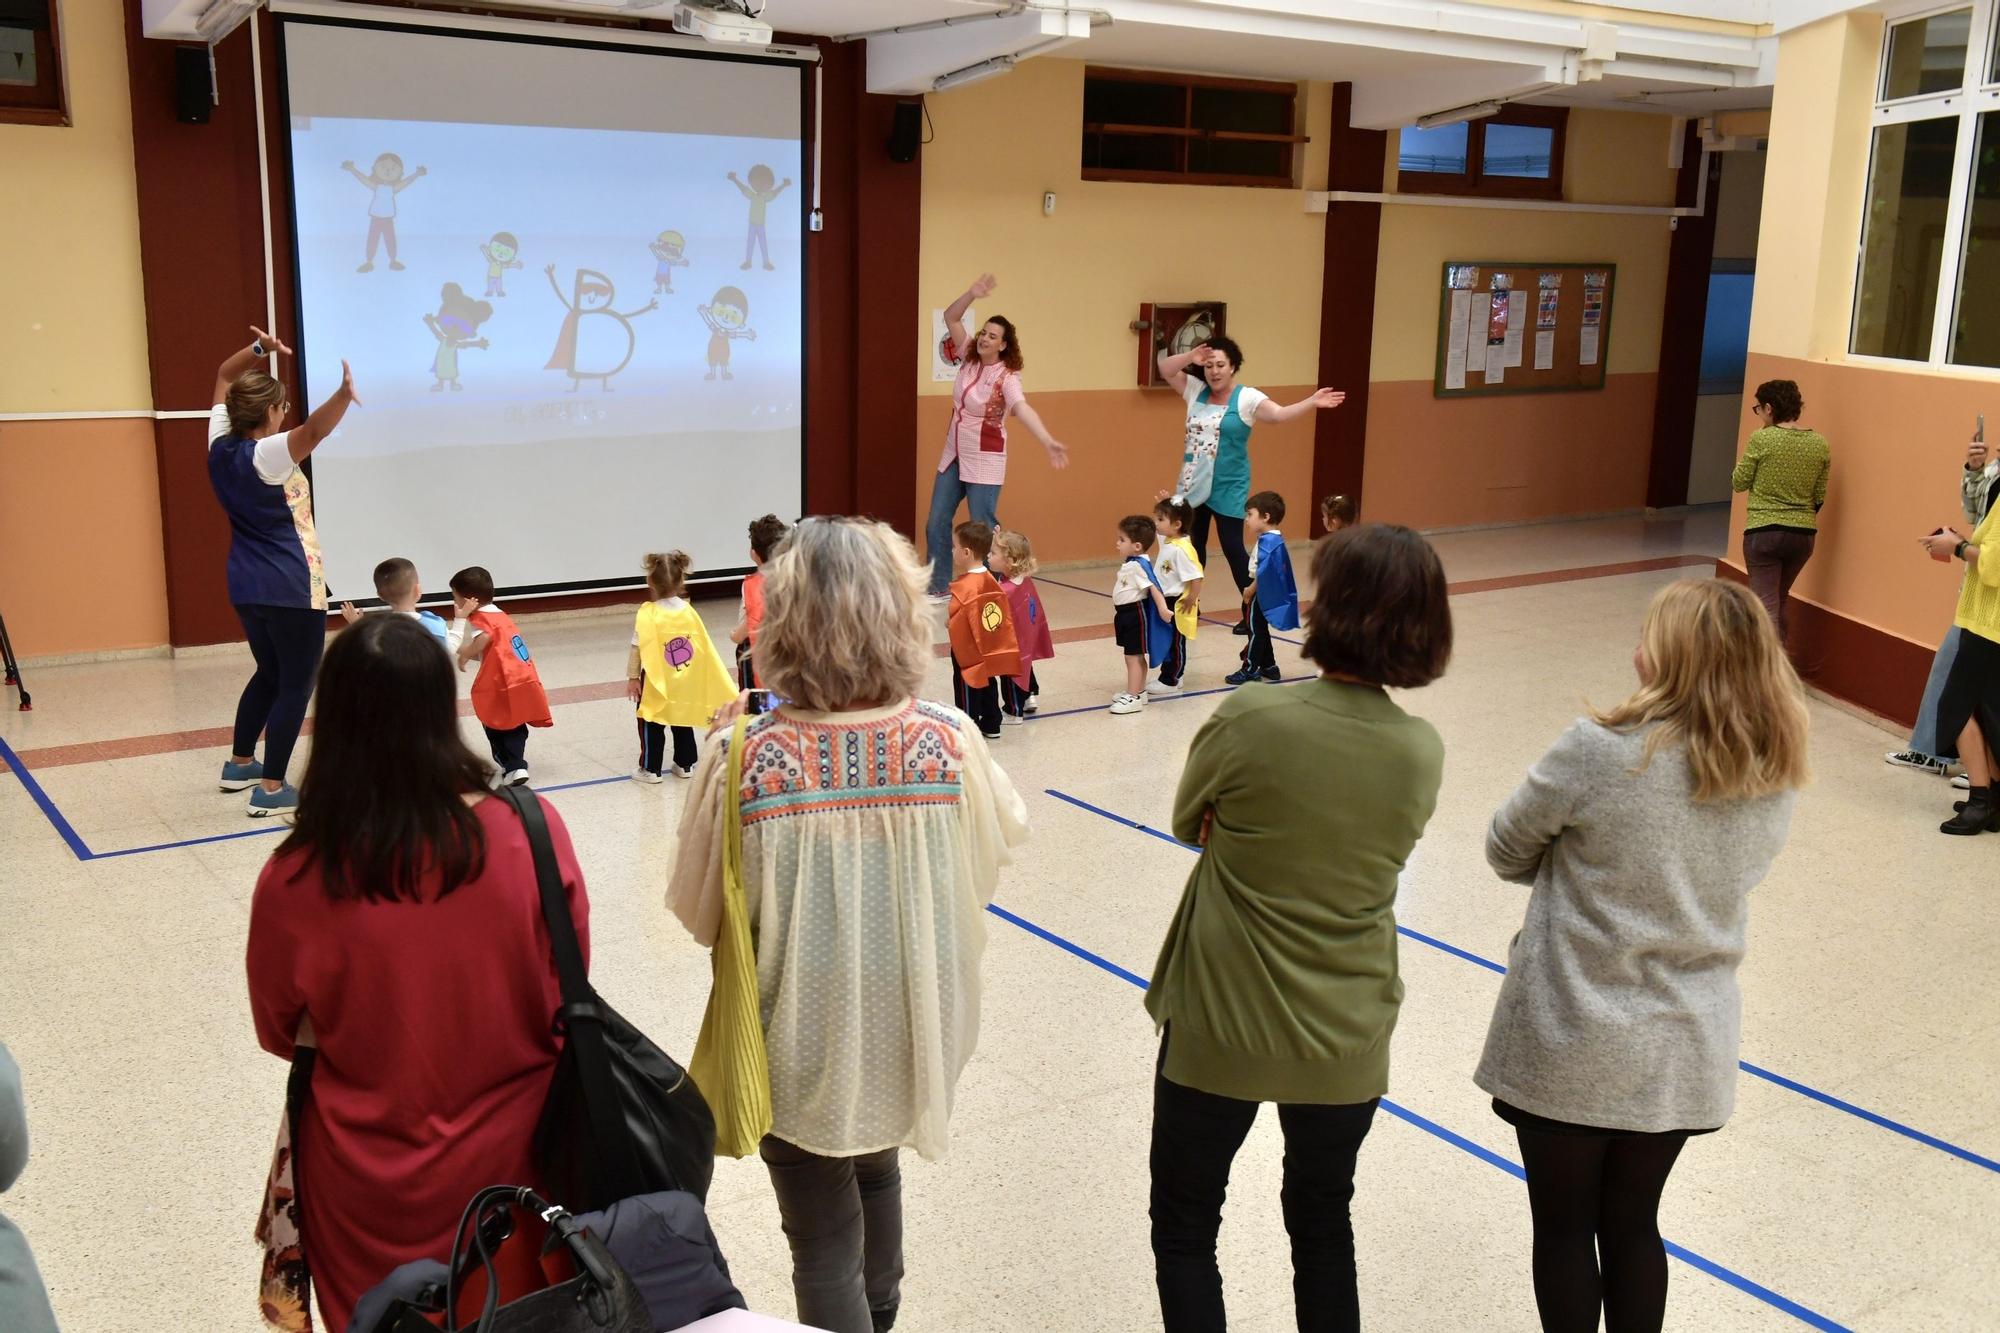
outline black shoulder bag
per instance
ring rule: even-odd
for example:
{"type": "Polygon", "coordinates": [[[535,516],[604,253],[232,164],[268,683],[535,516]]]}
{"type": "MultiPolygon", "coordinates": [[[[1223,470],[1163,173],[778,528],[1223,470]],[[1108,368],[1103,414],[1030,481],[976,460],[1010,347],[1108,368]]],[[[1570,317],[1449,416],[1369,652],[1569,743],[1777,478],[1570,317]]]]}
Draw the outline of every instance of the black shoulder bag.
{"type": "Polygon", "coordinates": [[[516,810],[532,847],[544,918],[560,983],[562,1003],[554,1018],[554,1029],[566,1038],[532,1143],[546,1190],[576,1212],[597,1211],[629,1197],[680,1189],[705,1200],[714,1169],[715,1125],[709,1106],[686,1070],[600,998],[589,983],[539,798],[525,787],[506,787],[495,794],[516,810]]]}

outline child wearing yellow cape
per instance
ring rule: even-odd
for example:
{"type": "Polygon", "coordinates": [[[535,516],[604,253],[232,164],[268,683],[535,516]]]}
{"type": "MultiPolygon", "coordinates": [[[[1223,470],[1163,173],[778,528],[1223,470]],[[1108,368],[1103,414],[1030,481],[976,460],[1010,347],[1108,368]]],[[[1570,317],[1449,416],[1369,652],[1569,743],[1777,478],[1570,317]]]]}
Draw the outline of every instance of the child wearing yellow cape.
{"type": "Polygon", "coordinates": [[[698,755],[695,728],[706,726],[718,710],[736,697],[736,691],[699,615],[686,600],[686,579],[691,561],[684,551],[646,555],[644,564],[652,599],[638,610],[628,663],[628,695],[636,705],[641,758],[633,779],[654,785],[662,781],[669,762],[667,742],[671,734],[671,771],[679,778],[691,777],[698,755]]]}
{"type": "Polygon", "coordinates": [[[1149,684],[1146,691],[1150,697],[1169,697],[1180,694],[1189,641],[1195,637],[1200,617],[1200,592],[1204,573],[1192,541],[1183,534],[1192,520],[1192,508],[1183,496],[1173,495],[1158,500],[1153,511],[1160,545],[1154,570],[1172,613],[1172,640],[1156,680],[1149,684]]]}

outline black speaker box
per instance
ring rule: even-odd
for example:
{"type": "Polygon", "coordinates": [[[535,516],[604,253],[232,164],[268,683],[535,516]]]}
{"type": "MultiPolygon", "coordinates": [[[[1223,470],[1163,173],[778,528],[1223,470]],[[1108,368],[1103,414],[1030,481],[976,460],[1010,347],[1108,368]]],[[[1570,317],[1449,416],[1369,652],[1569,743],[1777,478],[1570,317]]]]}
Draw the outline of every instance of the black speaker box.
{"type": "Polygon", "coordinates": [[[209,123],[212,107],[212,96],[209,52],[207,46],[175,46],[175,98],[177,119],[183,123],[204,124],[209,123]]]}
{"type": "Polygon", "coordinates": [[[915,161],[921,140],[922,118],[922,102],[900,102],[895,107],[892,128],[887,147],[890,159],[901,164],[915,161]]]}

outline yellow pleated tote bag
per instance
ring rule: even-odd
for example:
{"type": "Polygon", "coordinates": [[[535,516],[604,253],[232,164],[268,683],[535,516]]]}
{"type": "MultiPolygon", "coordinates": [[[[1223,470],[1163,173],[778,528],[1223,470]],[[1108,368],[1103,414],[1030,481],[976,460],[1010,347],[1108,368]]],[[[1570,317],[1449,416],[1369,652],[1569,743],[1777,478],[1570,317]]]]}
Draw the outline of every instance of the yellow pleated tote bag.
{"type": "Polygon", "coordinates": [[[756,960],[748,919],[742,855],[741,793],[742,747],[748,718],[738,717],[731,732],[728,754],[722,921],[712,956],[712,989],[688,1070],[715,1115],[717,1154],[739,1159],[755,1153],[773,1120],[767,1053],[761,1019],[756,960]]]}

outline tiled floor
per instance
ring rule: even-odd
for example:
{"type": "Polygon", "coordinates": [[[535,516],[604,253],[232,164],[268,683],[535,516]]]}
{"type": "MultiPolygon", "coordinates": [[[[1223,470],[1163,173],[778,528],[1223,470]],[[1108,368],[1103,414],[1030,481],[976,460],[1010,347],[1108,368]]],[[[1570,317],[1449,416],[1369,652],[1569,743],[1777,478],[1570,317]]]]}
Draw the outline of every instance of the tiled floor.
{"type": "MultiPolygon", "coordinates": [[[[284,1072],[255,1046],[243,996],[241,959],[248,895],[273,839],[212,785],[243,661],[225,656],[38,670],[35,713],[0,712],[0,731],[60,820],[17,778],[0,775],[0,1029],[28,1078],[35,1156],[4,1207],[31,1237],[69,1330],[256,1330],[254,1220],[284,1072]]],[[[1892,738],[1837,709],[1813,706],[1816,783],[1802,800],[1789,847],[1757,895],[1747,964],[1740,1109],[1725,1131],[1692,1143],[1669,1187],[1662,1227],[1676,1246],[1668,1327],[1706,1330],[1798,1327],[1931,1330],[1995,1328],[2000,1152],[2000,934],[1991,907],[1998,839],[1944,840],[1945,784],[1885,767],[1892,738]]],[[[1003,879],[987,938],[983,1040],[962,1082],[950,1159],[907,1162],[908,1276],[904,1329],[1127,1330],[1158,1327],[1146,1234],[1146,1151],[1153,1038],[1133,976],[1148,972],[1192,857],[1162,835],[1183,748],[1219,695],[1192,695],[1122,718],[1101,711],[1122,673],[1110,643],[1083,636],[1046,667],[1042,717],[1000,740],[996,753],[1028,800],[1035,836],[1003,879]]],[[[1527,1214],[1510,1135],[1469,1080],[1525,894],[1488,873],[1480,846],[1489,813],[1584,702],[1620,698],[1645,598],[1720,552],[1726,514],[1442,535],[1460,638],[1451,673],[1404,703],[1436,722],[1447,743],[1446,790],[1402,891],[1404,1005],[1391,1099],[1364,1151],[1354,1209],[1367,1325],[1382,1330],[1533,1329],[1527,1214]]],[[[622,676],[624,621],[608,617],[528,623],[558,717],[530,746],[537,782],[568,819],[589,877],[599,987],[670,1050],[691,1049],[709,966],[661,905],[684,785],[632,785],[630,708],[609,689],[622,676]]],[[[1278,1133],[1266,1115],[1239,1160],[1221,1248],[1235,1329],[1290,1328],[1289,1263],[1278,1209],[1278,1133]]],[[[789,1314],[788,1262],[767,1183],[755,1162],[725,1162],[711,1197],[714,1226],[753,1305],[789,1314]]],[[[1042,581],[1053,623],[1088,634],[1108,627],[1108,569],[1055,571],[1042,581]]],[[[1197,639],[1190,686],[1219,685],[1238,642],[1217,628],[1197,639]]],[[[948,697],[942,665],[928,692],[948,697]]]]}

